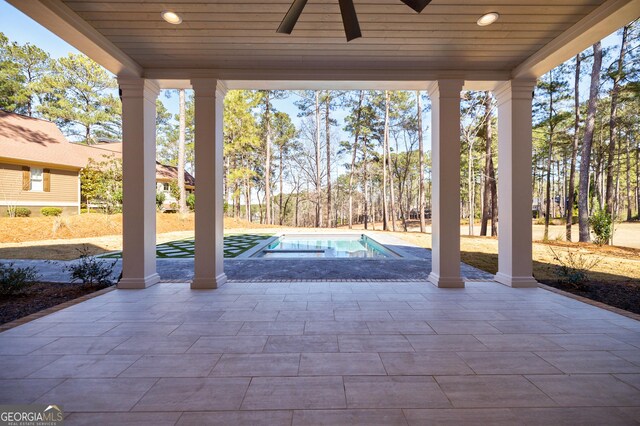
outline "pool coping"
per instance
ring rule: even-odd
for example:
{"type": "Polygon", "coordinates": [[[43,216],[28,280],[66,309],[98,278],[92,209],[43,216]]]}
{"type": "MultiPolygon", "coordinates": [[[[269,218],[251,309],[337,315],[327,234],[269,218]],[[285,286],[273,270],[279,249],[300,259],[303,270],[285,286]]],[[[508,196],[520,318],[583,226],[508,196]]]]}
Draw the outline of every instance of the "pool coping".
{"type": "MultiPolygon", "coordinates": [[[[262,257],[253,257],[260,251],[279,238],[286,235],[300,236],[327,237],[338,237],[363,235],[381,245],[388,250],[398,256],[388,258],[388,260],[418,260],[421,259],[397,247],[399,245],[419,248],[423,248],[401,239],[388,235],[376,234],[374,235],[370,232],[364,231],[348,231],[346,232],[316,233],[302,232],[282,232],[276,234],[270,238],[235,257],[235,259],[250,260],[258,260],[277,261],[286,260],[292,258],[262,257]],[[393,248],[388,246],[393,244],[393,248]]],[[[301,257],[294,259],[299,260],[334,261],[340,259],[344,260],[349,258],[325,257],[301,257]]],[[[380,258],[358,258],[358,260],[368,261],[375,260],[380,258]]]]}

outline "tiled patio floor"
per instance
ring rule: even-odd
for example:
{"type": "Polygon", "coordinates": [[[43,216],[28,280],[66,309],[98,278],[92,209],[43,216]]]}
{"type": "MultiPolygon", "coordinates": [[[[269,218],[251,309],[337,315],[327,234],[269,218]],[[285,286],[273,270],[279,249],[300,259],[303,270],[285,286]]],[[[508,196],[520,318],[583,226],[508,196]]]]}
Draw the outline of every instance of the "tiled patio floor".
{"type": "Polygon", "coordinates": [[[230,283],[217,290],[190,291],[188,284],[160,284],[144,290],[116,290],[0,334],[0,403],[33,403],[60,404],[69,415],[66,424],[118,424],[126,422],[155,425],[216,424],[233,425],[361,424],[365,425],[446,424],[606,425],[635,424],[640,421],[640,322],[540,289],[514,289],[489,282],[468,283],[466,289],[441,289],[422,283],[326,283],[230,283]]]}

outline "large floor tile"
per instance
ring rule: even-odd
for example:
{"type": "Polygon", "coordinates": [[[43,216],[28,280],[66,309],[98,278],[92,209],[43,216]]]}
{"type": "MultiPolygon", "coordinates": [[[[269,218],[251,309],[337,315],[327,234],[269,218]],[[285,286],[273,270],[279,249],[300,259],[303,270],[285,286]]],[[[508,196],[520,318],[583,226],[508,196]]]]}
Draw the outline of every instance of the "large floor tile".
{"type": "Polygon", "coordinates": [[[437,376],[436,380],[455,408],[505,407],[555,406],[557,404],[524,377],[516,375],[484,375],[482,376],[437,376]]]}
{"type": "Polygon", "coordinates": [[[24,378],[28,376],[32,373],[48,365],[58,359],[61,355],[5,355],[0,357],[0,379],[24,378]]]}
{"type": "Polygon", "coordinates": [[[414,349],[405,336],[399,335],[339,335],[338,341],[340,352],[414,352],[414,349]]]}
{"type": "Polygon", "coordinates": [[[105,354],[125,341],[128,337],[62,337],[47,345],[40,348],[33,352],[33,354],[43,355],[46,354],[71,355],[94,354],[105,354]]]}
{"type": "Polygon", "coordinates": [[[386,370],[389,375],[458,375],[475,374],[455,352],[435,352],[405,353],[381,353],[380,356],[386,370]]]}
{"type": "Polygon", "coordinates": [[[347,407],[352,408],[434,408],[451,407],[449,401],[433,378],[425,376],[387,376],[383,377],[367,376],[350,376],[344,378],[345,388],[347,399],[347,407]]]}
{"type": "Polygon", "coordinates": [[[305,323],[304,321],[266,321],[262,322],[258,321],[248,321],[243,324],[242,328],[238,331],[238,335],[301,335],[304,333],[305,323]]]}
{"type": "Polygon", "coordinates": [[[486,321],[471,321],[449,320],[431,320],[427,322],[432,329],[438,334],[500,334],[502,333],[486,321]]]}
{"type": "Polygon", "coordinates": [[[366,323],[371,334],[435,334],[435,331],[428,325],[426,321],[367,321],[366,323]]]}
{"type": "Polygon", "coordinates": [[[148,425],[159,426],[171,426],[175,425],[182,413],[178,412],[170,413],[155,413],[151,412],[147,413],[139,412],[105,412],[101,413],[72,413],[66,417],[63,424],[73,426],[87,426],[106,425],[113,424],[131,426],[144,426],[148,425]]]}
{"type": "Polygon", "coordinates": [[[337,336],[324,335],[306,336],[270,336],[265,346],[264,351],[274,353],[291,353],[314,352],[338,352],[338,343],[337,336]]]}
{"type": "Polygon", "coordinates": [[[157,381],[153,386],[135,406],[132,411],[197,411],[220,410],[236,410],[240,408],[240,404],[249,384],[249,378],[163,378],[157,381]]]}
{"type": "Polygon", "coordinates": [[[251,353],[262,352],[267,340],[267,336],[209,336],[200,338],[186,351],[189,353],[251,353]]]}
{"type": "Polygon", "coordinates": [[[221,356],[218,354],[173,354],[171,355],[145,355],[141,357],[120,374],[120,377],[207,377],[221,356]]]}
{"type": "Polygon", "coordinates": [[[632,424],[633,420],[621,410],[617,408],[607,407],[591,407],[569,408],[564,407],[562,408],[519,408],[511,410],[518,424],[529,426],[547,426],[551,425],[566,426],[578,425],[583,426],[626,426],[632,424]]]}
{"type": "Polygon", "coordinates": [[[211,372],[210,376],[220,376],[239,377],[246,376],[250,377],[257,376],[297,376],[300,362],[300,354],[225,354],[217,363],[211,372]]]}
{"type": "Polygon", "coordinates": [[[64,407],[65,412],[92,412],[115,411],[129,411],[136,403],[155,383],[156,379],[112,378],[108,379],[68,379],[39,398],[36,403],[49,404],[54,401],[64,407]]]}
{"type": "Polygon", "coordinates": [[[640,373],[640,366],[631,363],[612,353],[604,351],[552,351],[550,352],[536,352],[539,356],[565,373],[571,374],[582,373],[640,373]]]}
{"type": "Polygon", "coordinates": [[[64,355],[53,362],[34,372],[29,376],[32,378],[112,378],[116,377],[133,364],[141,355],[64,355]]]}
{"type": "Polygon", "coordinates": [[[121,343],[111,350],[108,354],[175,354],[184,353],[198,340],[199,336],[134,336],[121,343]]]}
{"type": "Polygon", "coordinates": [[[0,355],[25,355],[33,352],[57,340],[57,337],[6,337],[2,334],[0,334],[0,355]]]}
{"type": "Polygon", "coordinates": [[[488,349],[473,335],[408,335],[407,338],[415,350],[420,352],[425,351],[483,351],[488,349]]]}
{"type": "Polygon", "coordinates": [[[585,350],[604,350],[608,351],[629,350],[637,350],[638,348],[606,335],[600,334],[573,334],[571,335],[545,335],[546,339],[558,345],[567,350],[572,350],[576,351],[585,350]]]}
{"type": "Polygon", "coordinates": [[[369,334],[369,329],[365,321],[307,321],[304,330],[304,335],[311,335],[324,334],[333,335],[356,334],[362,335],[363,334],[369,334]]]}
{"type": "Polygon", "coordinates": [[[519,335],[515,334],[499,335],[484,335],[480,334],[475,337],[484,344],[490,351],[540,351],[563,350],[562,347],[540,335],[531,334],[519,335]]]}
{"type": "Polygon", "coordinates": [[[280,411],[225,411],[203,412],[186,412],[181,415],[179,420],[175,426],[229,425],[238,426],[290,426],[292,421],[293,411],[278,410],[280,411]]]}
{"type": "Polygon", "coordinates": [[[340,425],[359,426],[401,426],[407,424],[401,410],[397,409],[376,409],[370,410],[348,409],[346,410],[295,410],[293,418],[292,426],[335,426],[340,425]]]}
{"type": "Polygon", "coordinates": [[[403,410],[406,418],[409,425],[432,426],[488,425],[495,426],[511,426],[519,424],[510,409],[503,408],[490,408],[488,409],[407,409],[403,410]]]}
{"type": "Polygon", "coordinates": [[[233,336],[237,334],[243,325],[243,322],[223,321],[211,323],[186,323],[179,325],[176,329],[171,332],[170,336],[233,336]]]}
{"type": "Polygon", "coordinates": [[[476,374],[556,374],[561,372],[548,362],[531,352],[458,352],[458,354],[473,370],[476,374]]]}
{"type": "Polygon", "coordinates": [[[342,377],[259,377],[252,379],[242,405],[242,409],[249,410],[272,409],[321,409],[346,408],[344,388],[342,377]]]}
{"type": "Polygon", "coordinates": [[[551,375],[527,376],[528,379],[560,405],[565,406],[640,406],[640,390],[610,375],[597,374],[599,375],[551,375]]]}
{"type": "Polygon", "coordinates": [[[28,379],[12,379],[0,380],[0,404],[22,404],[33,403],[41,396],[56,386],[63,382],[63,379],[28,379]]]}
{"type": "Polygon", "coordinates": [[[302,376],[318,376],[341,375],[385,375],[387,374],[378,354],[376,353],[310,353],[301,355],[299,374],[302,376]]]}

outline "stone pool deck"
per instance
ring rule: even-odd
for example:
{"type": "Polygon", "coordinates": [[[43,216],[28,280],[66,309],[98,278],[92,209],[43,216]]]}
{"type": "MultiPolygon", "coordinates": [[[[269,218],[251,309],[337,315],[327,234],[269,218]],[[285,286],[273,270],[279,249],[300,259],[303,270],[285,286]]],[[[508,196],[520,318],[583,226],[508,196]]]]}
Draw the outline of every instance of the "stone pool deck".
{"type": "Polygon", "coordinates": [[[162,283],[143,290],[114,290],[0,334],[0,404],[31,403],[62,405],[68,425],[134,424],[157,425],[398,425],[632,425],[640,421],[640,322],[539,288],[515,289],[491,282],[469,282],[465,289],[441,289],[427,283],[298,282],[294,283],[229,283],[216,290],[191,290],[188,284],[162,283]]]}
{"type": "MultiPolygon", "coordinates": [[[[239,257],[224,259],[225,272],[230,282],[245,282],[342,280],[361,281],[425,281],[431,271],[431,250],[415,246],[392,236],[377,234],[372,238],[404,256],[400,258],[372,259],[351,258],[347,259],[272,259],[239,257]]],[[[185,282],[193,279],[194,259],[181,256],[177,258],[157,258],[157,271],[163,281],[185,282]]],[[[6,262],[13,262],[18,266],[34,266],[47,281],[56,282],[67,282],[69,276],[65,269],[72,261],[6,260],[6,262]]],[[[462,263],[461,268],[462,276],[467,280],[491,280],[493,275],[462,263]]],[[[115,262],[113,276],[115,280],[120,275],[122,266],[121,259],[104,259],[105,262],[115,262]]]]}

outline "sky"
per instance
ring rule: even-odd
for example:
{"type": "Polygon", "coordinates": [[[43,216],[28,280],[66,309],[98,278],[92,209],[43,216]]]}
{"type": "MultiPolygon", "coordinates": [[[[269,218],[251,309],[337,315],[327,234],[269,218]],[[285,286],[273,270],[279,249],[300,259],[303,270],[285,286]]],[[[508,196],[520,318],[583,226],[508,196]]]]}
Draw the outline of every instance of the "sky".
{"type": "MultiPolygon", "coordinates": [[[[54,58],[65,56],[70,53],[79,53],[77,49],[67,43],[4,1],[0,0],[0,29],[10,40],[23,44],[28,42],[41,48],[46,51],[54,58]]],[[[298,128],[301,119],[297,117],[299,111],[294,102],[300,98],[293,92],[287,99],[273,101],[276,109],[289,114],[298,128]]],[[[178,98],[174,91],[168,99],[164,93],[160,93],[160,98],[170,112],[177,114],[178,108],[178,98]]],[[[339,110],[334,113],[334,117],[338,120],[339,125],[335,128],[342,141],[347,137],[343,132],[345,111],[339,110]]],[[[619,36],[614,33],[603,40],[603,48],[611,47],[617,43],[619,36]]],[[[588,83],[582,82],[582,97],[586,98],[588,94],[588,83]]],[[[430,132],[426,131],[425,136],[425,147],[430,150],[430,132]]],[[[428,125],[430,117],[428,112],[423,118],[423,122],[428,125]]]]}

